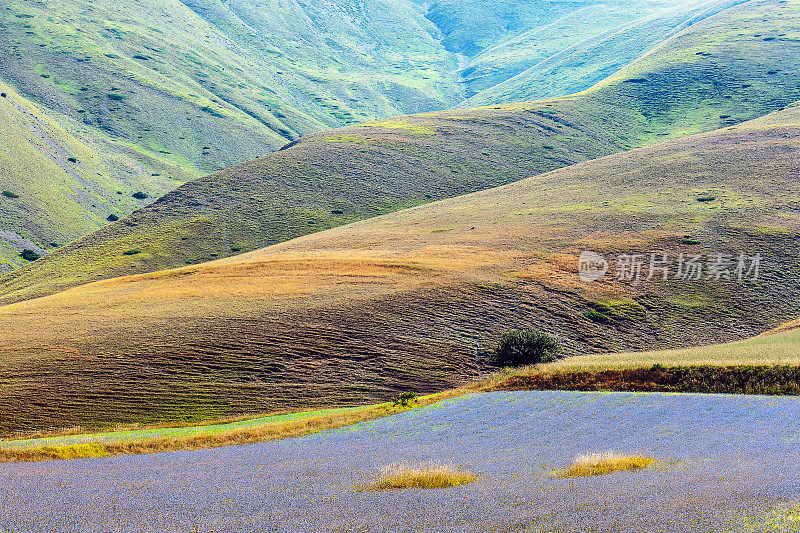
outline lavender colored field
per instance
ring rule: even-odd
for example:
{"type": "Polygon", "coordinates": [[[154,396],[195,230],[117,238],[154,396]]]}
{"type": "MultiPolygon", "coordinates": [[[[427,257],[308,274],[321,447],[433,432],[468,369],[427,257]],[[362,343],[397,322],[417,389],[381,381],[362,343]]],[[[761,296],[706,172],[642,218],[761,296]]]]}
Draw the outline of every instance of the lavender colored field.
{"type": "Polygon", "coordinates": [[[800,402],[795,398],[715,395],[555,392],[502,392],[465,396],[379,420],[300,438],[208,450],[68,461],[0,465],[0,531],[116,532],[195,531],[199,532],[452,531],[676,532],[681,531],[800,531],[800,402]],[[480,474],[475,483],[444,489],[407,489],[384,492],[357,492],[359,484],[372,480],[385,464],[396,462],[454,464],[480,474]],[[611,449],[624,453],[640,452],[660,460],[656,467],[584,478],[556,478],[551,472],[567,466],[577,455],[611,449]]]}

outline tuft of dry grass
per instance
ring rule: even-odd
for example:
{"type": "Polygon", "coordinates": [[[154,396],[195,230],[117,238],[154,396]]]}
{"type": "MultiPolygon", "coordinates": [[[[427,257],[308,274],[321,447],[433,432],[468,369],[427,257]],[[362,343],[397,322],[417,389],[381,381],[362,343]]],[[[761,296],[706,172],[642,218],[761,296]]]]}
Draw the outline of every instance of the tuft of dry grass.
{"type": "Polygon", "coordinates": [[[634,455],[623,455],[610,451],[608,452],[588,454],[577,457],[568,469],[555,473],[559,477],[577,477],[601,475],[607,474],[618,471],[640,469],[652,465],[655,461],[654,459],[640,454],[634,455]]]}
{"type": "Polygon", "coordinates": [[[461,485],[473,482],[477,479],[477,475],[469,471],[464,470],[452,465],[423,464],[417,465],[394,464],[384,467],[379,480],[361,489],[363,491],[375,491],[408,488],[420,488],[424,489],[443,488],[461,485]]]}

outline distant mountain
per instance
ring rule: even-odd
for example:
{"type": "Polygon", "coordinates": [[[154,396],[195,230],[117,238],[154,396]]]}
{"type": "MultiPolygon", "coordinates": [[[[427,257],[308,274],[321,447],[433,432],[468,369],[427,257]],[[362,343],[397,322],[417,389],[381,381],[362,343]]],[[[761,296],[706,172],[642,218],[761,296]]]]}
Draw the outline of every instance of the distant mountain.
{"type": "Polygon", "coordinates": [[[593,88],[575,96],[523,104],[429,113],[312,134],[274,154],[191,182],[136,213],[0,279],[0,301],[11,302],[47,294],[94,280],[192,264],[251,250],[338,225],[411,206],[503,184],[582,161],[752,119],[800,100],[800,34],[788,26],[800,27],[800,9],[788,5],[746,3],[704,19],[593,88]],[[737,28],[746,21],[747,30],[737,28]]]}
{"type": "Polygon", "coordinates": [[[476,376],[475,355],[492,347],[502,330],[529,325],[559,335],[568,354],[707,344],[751,336],[800,315],[800,267],[795,248],[800,236],[800,106],[755,121],[578,164],[497,188],[400,211],[206,264],[91,283],[42,298],[0,307],[0,432],[68,426],[197,419],[286,408],[359,403],[387,398],[399,391],[427,391],[444,388],[476,376]],[[587,249],[606,257],[613,269],[599,281],[584,284],[578,278],[578,256],[587,249]],[[619,257],[639,254],[646,263],[639,277],[626,274],[619,257]],[[687,275],[679,255],[700,257],[700,280],[687,275]],[[652,252],[669,277],[647,275],[652,252]],[[753,268],[756,255],[762,256],[757,273],[753,268]]]}
{"type": "MultiPolygon", "coordinates": [[[[104,164],[81,174],[78,190],[90,190],[104,198],[54,205],[73,178],[63,178],[65,170],[52,169],[31,182],[30,169],[39,168],[30,147],[4,137],[4,151],[17,163],[0,173],[0,179],[11,188],[26,189],[26,200],[3,203],[4,215],[0,222],[0,262],[11,267],[26,262],[18,256],[21,246],[43,252],[85,234],[103,224],[107,216],[125,216],[141,204],[129,200],[129,189],[140,189],[152,199],[188,180],[270,153],[302,135],[388,117],[468,105],[525,100],[582,91],[686,27],[735,3],[731,0],[700,3],[675,0],[610,2],[470,1],[422,3],[406,0],[387,0],[281,3],[204,0],[142,0],[121,2],[90,0],[38,2],[13,0],[0,9],[0,78],[12,87],[8,92],[28,101],[31,115],[48,115],[48,121],[81,142],[80,159],[104,164]]],[[[54,140],[63,159],[78,158],[67,141],[54,140]]]]}

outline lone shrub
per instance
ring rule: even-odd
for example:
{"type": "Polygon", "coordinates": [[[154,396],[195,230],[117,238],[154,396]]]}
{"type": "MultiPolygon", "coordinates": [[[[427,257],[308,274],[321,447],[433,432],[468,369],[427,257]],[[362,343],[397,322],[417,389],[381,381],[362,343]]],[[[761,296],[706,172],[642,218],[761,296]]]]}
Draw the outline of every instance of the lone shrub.
{"type": "Polygon", "coordinates": [[[13,198],[11,199],[18,198],[20,196],[10,191],[2,191],[2,195],[8,198],[13,198]]]}
{"type": "Polygon", "coordinates": [[[147,194],[140,191],[133,194],[132,197],[136,199],[141,200],[148,198],[148,196],[147,194]]]}
{"type": "Polygon", "coordinates": [[[132,249],[123,252],[123,255],[128,255],[126,256],[132,255],[136,255],[141,253],[141,250],[136,249],[132,249]]]}
{"type": "Polygon", "coordinates": [[[716,197],[712,195],[703,195],[705,196],[700,196],[696,198],[697,201],[702,202],[710,202],[716,200],[716,197]]]}
{"type": "Polygon", "coordinates": [[[118,215],[111,213],[107,218],[107,220],[112,222],[117,221],[119,220],[119,216],[116,216],[118,215]]]}
{"type": "Polygon", "coordinates": [[[24,249],[21,253],[22,258],[28,261],[33,261],[38,259],[42,256],[41,255],[32,250],[28,249],[24,249]]]}
{"type": "Polygon", "coordinates": [[[501,338],[496,348],[489,358],[489,363],[496,366],[510,366],[514,367],[554,361],[558,356],[561,350],[560,342],[553,336],[531,329],[506,331],[501,338]]]}
{"type": "Polygon", "coordinates": [[[408,405],[416,400],[418,395],[412,392],[401,392],[393,401],[393,406],[398,407],[408,407],[408,405]]]}

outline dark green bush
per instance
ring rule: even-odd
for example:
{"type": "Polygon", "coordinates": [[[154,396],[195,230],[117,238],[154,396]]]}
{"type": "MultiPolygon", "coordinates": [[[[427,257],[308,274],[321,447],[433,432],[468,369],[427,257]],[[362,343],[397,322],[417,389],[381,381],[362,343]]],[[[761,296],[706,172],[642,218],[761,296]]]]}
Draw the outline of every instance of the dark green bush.
{"type": "Polygon", "coordinates": [[[403,392],[398,395],[393,401],[393,406],[398,407],[408,407],[408,405],[416,400],[418,395],[412,392],[403,392]]]}
{"type": "Polygon", "coordinates": [[[69,161],[67,162],[76,163],[78,162],[77,158],[73,157],[70,157],[66,159],[69,161]]]}
{"type": "Polygon", "coordinates": [[[242,248],[240,247],[231,247],[230,249],[232,253],[237,253],[242,251],[242,248]]]}
{"type": "Polygon", "coordinates": [[[345,214],[343,210],[335,209],[330,211],[332,212],[330,213],[337,215],[345,214]]]}
{"type": "Polygon", "coordinates": [[[135,193],[132,196],[133,198],[141,200],[148,198],[148,196],[147,194],[140,191],[135,193]]]}
{"type": "Polygon", "coordinates": [[[125,96],[117,93],[108,93],[107,96],[110,100],[115,101],[121,101],[125,99],[125,96]]]}
{"type": "Polygon", "coordinates": [[[503,334],[496,348],[487,361],[494,366],[521,366],[554,361],[559,355],[561,348],[559,340],[548,334],[531,329],[524,329],[520,330],[510,330],[503,334]]]}
{"type": "Polygon", "coordinates": [[[681,242],[682,244],[693,245],[697,245],[701,244],[701,241],[690,235],[686,235],[682,238],[681,242]]]}
{"type": "Polygon", "coordinates": [[[698,197],[697,196],[697,201],[702,202],[710,202],[716,200],[716,197],[711,195],[706,195],[698,197]]]}
{"type": "Polygon", "coordinates": [[[10,191],[2,191],[2,195],[9,198],[19,198],[19,195],[16,194],[10,191]]]}
{"type": "Polygon", "coordinates": [[[140,254],[141,252],[141,250],[136,249],[132,249],[123,252],[123,255],[133,255],[140,254]]]}
{"type": "Polygon", "coordinates": [[[32,250],[28,249],[24,249],[21,253],[22,258],[28,261],[33,261],[38,259],[42,256],[41,255],[32,250]]]}
{"type": "Polygon", "coordinates": [[[595,310],[588,310],[583,313],[585,317],[595,322],[602,323],[607,323],[611,321],[610,317],[602,313],[595,310]]]}
{"type": "Polygon", "coordinates": [[[107,220],[113,222],[119,220],[119,216],[118,216],[115,214],[110,214],[107,218],[107,220]]]}

